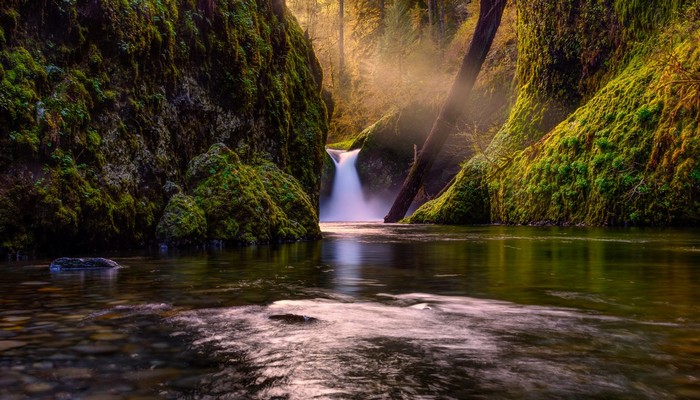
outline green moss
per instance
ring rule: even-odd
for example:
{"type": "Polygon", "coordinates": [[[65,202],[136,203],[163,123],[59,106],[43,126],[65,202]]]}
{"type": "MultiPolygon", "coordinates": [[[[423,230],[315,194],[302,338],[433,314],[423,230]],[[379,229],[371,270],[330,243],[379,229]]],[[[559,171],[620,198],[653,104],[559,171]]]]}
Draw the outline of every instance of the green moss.
{"type": "MultiPolygon", "coordinates": [[[[678,20],[660,33],[647,32],[649,39],[632,52],[604,85],[577,109],[550,130],[536,128],[543,109],[541,99],[552,99],[540,90],[548,85],[532,88],[538,80],[536,72],[524,86],[508,121],[485,154],[468,162],[453,187],[442,196],[420,208],[410,222],[474,223],[484,220],[464,210],[479,209],[482,200],[490,211],[490,221],[521,224],[542,223],[606,225],[629,224],[678,225],[699,223],[700,219],[700,189],[694,176],[700,154],[700,147],[697,135],[700,109],[697,99],[700,91],[694,77],[700,77],[700,28],[695,17],[678,20]],[[527,136],[527,132],[539,132],[543,137],[538,140],[537,134],[527,136]],[[529,138],[531,144],[524,150],[517,149],[529,143],[523,137],[529,138]],[[485,186],[488,192],[480,197],[476,196],[485,186]]],[[[687,15],[697,15],[696,5],[688,6],[687,15]]]]}
{"type": "Polygon", "coordinates": [[[211,239],[237,243],[258,243],[316,238],[321,234],[318,228],[316,211],[309,198],[294,179],[280,171],[275,165],[269,163],[256,167],[242,164],[238,156],[222,144],[213,145],[208,152],[193,159],[188,170],[188,184],[192,189],[192,195],[206,216],[208,229],[207,236],[211,239]]]}
{"type": "Polygon", "coordinates": [[[614,8],[619,16],[629,35],[636,39],[640,39],[652,32],[660,25],[666,22],[678,12],[685,1],[681,0],[614,0],[614,8]]]}
{"type": "MultiPolygon", "coordinates": [[[[655,224],[683,224],[698,220],[700,211],[697,204],[698,188],[686,182],[692,182],[688,177],[698,156],[696,133],[690,133],[697,127],[698,109],[684,107],[685,98],[677,96],[677,91],[664,86],[666,80],[676,80],[673,65],[659,63],[657,55],[638,56],[618,77],[614,79],[583,107],[571,115],[574,120],[588,120],[586,125],[578,125],[573,129],[570,123],[562,123],[553,130],[537,149],[533,148],[519,155],[503,174],[495,181],[497,186],[508,190],[490,193],[493,200],[502,207],[492,209],[494,219],[506,222],[524,223],[541,220],[602,225],[630,223],[655,224]],[[576,168],[555,173],[544,165],[554,160],[570,159],[579,165],[590,165],[590,169],[576,168]],[[565,138],[574,133],[588,144],[585,151],[572,151],[565,138]],[[611,124],[605,110],[617,109],[619,117],[611,124]],[[592,186],[571,185],[580,180],[592,182],[592,186]],[[685,109],[684,113],[670,112],[678,108],[685,109]]],[[[700,62],[700,50],[687,51],[689,41],[697,40],[699,32],[696,28],[689,37],[667,50],[675,57],[691,66],[700,62]]]]}
{"type": "MultiPolygon", "coordinates": [[[[214,143],[223,142],[240,152],[240,160],[225,163],[237,165],[255,188],[246,191],[252,194],[264,185],[256,170],[263,159],[275,165],[281,174],[297,182],[292,190],[301,190],[312,206],[305,218],[287,218],[282,200],[265,198],[257,205],[247,202],[241,210],[228,208],[236,217],[226,219],[244,242],[318,236],[316,211],[327,124],[326,111],[320,96],[321,78],[312,47],[292,17],[273,15],[268,1],[216,2],[161,0],[102,0],[86,8],[73,1],[32,2],[13,0],[0,4],[0,127],[0,147],[7,150],[0,154],[0,183],[13,190],[0,190],[0,202],[23,205],[12,209],[18,224],[8,218],[0,221],[0,251],[22,251],[19,242],[42,250],[61,249],[68,251],[143,245],[154,242],[155,226],[163,212],[167,197],[161,190],[165,181],[184,183],[188,163],[214,143]],[[247,223],[260,208],[271,211],[268,224],[247,223]]],[[[224,191],[233,184],[231,177],[218,176],[210,183],[224,191]]]]}
{"type": "Polygon", "coordinates": [[[205,214],[192,197],[178,193],[173,196],[168,203],[156,229],[156,237],[165,244],[175,246],[182,246],[195,245],[204,243],[206,239],[207,229],[205,214]]]}
{"type": "Polygon", "coordinates": [[[283,240],[297,240],[301,238],[320,238],[321,233],[317,223],[318,219],[317,211],[311,200],[297,181],[291,176],[281,171],[273,164],[267,163],[254,167],[265,188],[265,191],[276,205],[283,211],[285,216],[278,230],[277,237],[283,240]]]}
{"type": "Polygon", "coordinates": [[[441,196],[437,199],[426,203],[405,220],[410,223],[472,224],[485,223],[489,221],[489,211],[486,201],[488,194],[485,177],[486,169],[486,164],[482,162],[471,161],[458,175],[454,184],[441,196]]]}

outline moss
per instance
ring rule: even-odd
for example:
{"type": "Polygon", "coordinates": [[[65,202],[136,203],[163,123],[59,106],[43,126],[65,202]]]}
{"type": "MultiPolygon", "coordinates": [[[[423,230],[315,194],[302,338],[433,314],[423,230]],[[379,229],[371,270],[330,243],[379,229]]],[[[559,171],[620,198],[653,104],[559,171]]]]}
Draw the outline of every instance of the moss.
{"type": "Polygon", "coordinates": [[[297,240],[302,238],[311,239],[320,238],[321,233],[317,223],[318,219],[317,211],[310,198],[305,192],[297,180],[291,176],[281,171],[274,164],[266,163],[255,167],[256,172],[265,187],[265,191],[271,199],[284,213],[285,217],[282,224],[278,230],[278,238],[284,240],[297,240]]]}
{"type": "MultiPolygon", "coordinates": [[[[573,114],[571,119],[580,123],[564,123],[556,127],[538,147],[530,149],[518,156],[498,181],[499,192],[492,192],[496,204],[502,204],[502,208],[493,210],[495,220],[520,223],[541,220],[602,225],[631,223],[640,224],[686,224],[698,220],[697,187],[683,182],[692,182],[688,177],[699,154],[696,141],[698,109],[688,109],[682,114],[669,111],[682,107],[684,99],[676,95],[676,91],[664,86],[664,79],[676,80],[672,65],[660,64],[656,55],[639,56],[589,102],[573,114]],[[573,162],[580,167],[556,171],[548,166],[552,163],[573,162]],[[569,137],[577,137],[586,143],[586,148],[563,146],[569,137]],[[604,111],[616,109],[620,117],[611,125],[604,111]],[[587,171],[581,165],[592,166],[587,171]],[[578,182],[591,182],[590,186],[578,182]]],[[[688,38],[666,51],[691,66],[700,62],[700,50],[688,50],[689,41],[697,40],[699,33],[697,29],[688,38]]]]}
{"type": "Polygon", "coordinates": [[[646,0],[642,1],[638,0],[614,0],[614,9],[620,17],[621,22],[627,29],[627,34],[634,39],[641,39],[653,31],[660,25],[665,23],[670,19],[678,12],[685,1],[681,0],[646,0]]]}
{"type": "Polygon", "coordinates": [[[658,33],[659,23],[647,34],[647,39],[620,61],[605,84],[578,108],[551,129],[539,129],[530,123],[540,121],[542,107],[530,107],[553,98],[532,87],[536,79],[527,81],[506,125],[502,129],[486,153],[469,161],[454,185],[443,196],[419,209],[410,222],[474,223],[484,221],[477,216],[471,216],[468,210],[479,209],[482,200],[490,211],[489,221],[520,224],[539,223],[608,225],[674,225],[697,224],[700,219],[699,187],[693,175],[700,157],[697,134],[700,109],[697,100],[700,86],[696,83],[700,73],[700,27],[697,22],[697,3],[688,6],[685,19],[679,19],[658,33]],[[485,187],[487,192],[476,196],[485,187]]]}
{"type": "MultiPolygon", "coordinates": [[[[312,219],[317,205],[327,123],[326,111],[321,96],[317,60],[293,17],[283,13],[273,14],[268,1],[216,2],[161,0],[126,1],[102,0],[79,5],[75,2],[9,0],[0,4],[0,126],[0,147],[7,150],[0,157],[0,182],[12,190],[0,191],[0,201],[13,204],[20,199],[18,187],[35,200],[15,209],[15,219],[23,221],[21,229],[9,218],[0,222],[0,251],[30,251],[29,247],[21,249],[17,242],[45,251],[146,245],[155,241],[155,227],[169,197],[160,190],[167,180],[183,184],[189,162],[218,141],[241,152],[238,165],[252,177],[257,160],[266,160],[295,181],[312,205],[312,219]],[[22,180],[15,173],[22,170],[22,180]]],[[[248,240],[277,237],[313,237],[319,228],[306,220],[298,222],[307,232],[294,228],[280,236],[277,223],[270,232],[258,233],[255,226],[249,228],[248,240]]],[[[254,206],[245,212],[257,212],[254,206]]]]}
{"type": "Polygon", "coordinates": [[[274,164],[269,163],[256,167],[242,164],[239,157],[224,145],[216,143],[209,151],[193,159],[188,170],[188,184],[192,189],[192,194],[198,206],[203,210],[207,220],[208,238],[235,243],[260,243],[315,238],[319,237],[316,211],[309,198],[294,179],[280,171],[274,164]]]}
{"type": "Polygon", "coordinates": [[[488,195],[485,178],[486,166],[483,162],[472,162],[461,171],[456,178],[456,182],[442,195],[435,200],[426,203],[405,220],[410,223],[472,224],[487,223],[489,219],[489,213],[487,201],[488,195]]]}
{"type": "Polygon", "coordinates": [[[195,245],[204,243],[206,239],[207,227],[205,216],[202,210],[196,203],[192,197],[178,193],[173,196],[168,203],[156,229],[156,237],[165,244],[175,246],[182,246],[195,245]]]}

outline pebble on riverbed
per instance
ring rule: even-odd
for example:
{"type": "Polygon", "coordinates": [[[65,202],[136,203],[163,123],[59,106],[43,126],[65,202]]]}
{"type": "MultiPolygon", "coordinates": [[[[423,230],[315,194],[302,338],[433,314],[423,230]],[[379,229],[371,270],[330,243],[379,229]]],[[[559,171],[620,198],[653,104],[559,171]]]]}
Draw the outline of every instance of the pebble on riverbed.
{"type": "Polygon", "coordinates": [[[11,340],[4,340],[0,341],[0,352],[16,348],[22,347],[29,344],[28,342],[11,340]]]}

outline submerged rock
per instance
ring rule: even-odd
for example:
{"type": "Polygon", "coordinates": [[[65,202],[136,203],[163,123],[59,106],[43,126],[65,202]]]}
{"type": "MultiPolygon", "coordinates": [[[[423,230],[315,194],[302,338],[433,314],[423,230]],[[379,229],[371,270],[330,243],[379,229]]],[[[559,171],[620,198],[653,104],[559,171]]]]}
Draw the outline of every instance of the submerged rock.
{"type": "Polygon", "coordinates": [[[53,261],[50,265],[50,271],[73,270],[86,270],[105,269],[120,268],[119,264],[112,260],[101,258],[63,258],[59,258],[53,261]]]}
{"type": "Polygon", "coordinates": [[[269,316],[269,319],[286,323],[291,324],[302,324],[318,322],[319,320],[316,318],[302,315],[290,314],[280,314],[274,315],[269,316]]]}

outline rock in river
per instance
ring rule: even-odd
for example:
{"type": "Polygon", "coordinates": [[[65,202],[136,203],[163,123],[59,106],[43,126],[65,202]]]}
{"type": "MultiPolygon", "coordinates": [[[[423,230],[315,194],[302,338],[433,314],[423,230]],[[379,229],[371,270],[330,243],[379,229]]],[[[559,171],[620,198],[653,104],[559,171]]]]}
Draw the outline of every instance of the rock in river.
{"type": "Polygon", "coordinates": [[[273,320],[280,321],[290,324],[298,324],[313,323],[319,320],[316,318],[303,315],[289,314],[280,314],[278,315],[269,315],[269,319],[273,320]]]}
{"type": "Polygon", "coordinates": [[[50,271],[73,270],[86,270],[105,269],[120,268],[119,264],[112,260],[101,258],[63,258],[59,258],[53,261],[50,265],[50,271]]]}

